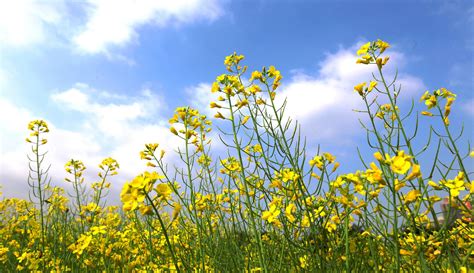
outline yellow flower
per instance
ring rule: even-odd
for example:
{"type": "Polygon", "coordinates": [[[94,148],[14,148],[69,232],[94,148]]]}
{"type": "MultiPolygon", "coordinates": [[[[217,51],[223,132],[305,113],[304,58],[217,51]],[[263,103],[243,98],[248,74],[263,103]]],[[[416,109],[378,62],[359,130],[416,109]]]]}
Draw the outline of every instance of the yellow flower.
{"type": "Polygon", "coordinates": [[[106,230],[107,226],[101,225],[103,226],[95,226],[91,228],[92,235],[102,234],[106,234],[107,233],[106,230]]]}
{"type": "Polygon", "coordinates": [[[28,129],[32,131],[49,132],[48,124],[43,120],[32,120],[28,125],[28,129]]]}
{"type": "Polygon", "coordinates": [[[449,127],[450,123],[449,118],[446,116],[443,118],[443,121],[447,127],[448,125],[449,127]]]}
{"type": "Polygon", "coordinates": [[[296,211],[296,207],[294,203],[290,203],[286,208],[285,210],[285,214],[289,222],[291,223],[295,222],[296,219],[294,215],[292,214],[296,211]]]}
{"type": "Polygon", "coordinates": [[[279,216],[281,212],[279,208],[275,205],[277,204],[271,204],[269,208],[269,210],[264,211],[262,214],[262,219],[267,221],[267,222],[272,224],[278,221],[278,216],[279,216]]]}
{"type": "Polygon", "coordinates": [[[178,135],[178,134],[177,130],[173,127],[170,127],[170,132],[176,135],[178,135]]]}
{"type": "Polygon", "coordinates": [[[221,108],[223,107],[215,102],[211,102],[210,104],[210,108],[221,108]]]}
{"type": "Polygon", "coordinates": [[[151,191],[153,185],[158,179],[162,179],[164,177],[159,175],[155,172],[145,172],[142,174],[137,176],[130,182],[125,183],[120,194],[120,197],[123,204],[123,211],[132,211],[137,209],[139,205],[144,202],[147,193],[151,191]]]}
{"type": "Polygon", "coordinates": [[[378,40],[375,44],[376,44],[376,45],[380,50],[380,54],[382,54],[386,49],[390,47],[390,45],[386,42],[379,39],[378,40]]]}
{"type": "Polygon", "coordinates": [[[270,66],[268,70],[268,76],[271,77],[276,77],[281,75],[280,72],[281,71],[275,70],[277,69],[273,66],[270,66]]]}
{"type": "Polygon", "coordinates": [[[152,213],[152,206],[148,206],[144,204],[140,204],[139,209],[139,210],[142,215],[151,215],[152,213]]]}
{"type": "Polygon", "coordinates": [[[422,111],[421,114],[427,116],[432,116],[434,115],[430,112],[426,111],[422,111]]]}
{"type": "Polygon", "coordinates": [[[212,85],[211,89],[211,93],[214,93],[220,91],[220,87],[218,83],[216,82],[215,81],[212,85]]]}
{"type": "Polygon", "coordinates": [[[429,91],[425,91],[425,93],[421,96],[420,100],[421,101],[419,102],[424,101],[430,98],[431,95],[429,91]]]}
{"type": "Polygon", "coordinates": [[[300,267],[303,268],[303,269],[308,267],[308,257],[309,256],[305,255],[301,257],[299,257],[300,267]]]}
{"type": "Polygon", "coordinates": [[[455,99],[454,97],[448,97],[446,103],[445,107],[444,116],[446,116],[446,117],[450,114],[451,110],[451,107],[455,99]]]}
{"type": "Polygon", "coordinates": [[[381,153],[377,151],[377,153],[376,151],[373,155],[376,160],[383,162],[384,160],[384,159],[381,153]]]}
{"type": "Polygon", "coordinates": [[[428,99],[425,100],[425,104],[428,108],[429,109],[430,109],[435,106],[436,106],[437,102],[437,99],[435,95],[431,95],[428,99]]]}
{"type": "Polygon", "coordinates": [[[460,191],[465,189],[464,184],[464,178],[465,176],[463,172],[459,172],[455,179],[451,180],[442,180],[441,179],[440,184],[444,186],[450,190],[450,195],[455,196],[453,197],[459,196],[460,192],[460,191]]]}
{"type": "Polygon", "coordinates": [[[324,153],[323,154],[324,158],[330,163],[333,163],[335,161],[336,157],[330,153],[326,153],[328,152],[324,153]]]}
{"type": "Polygon", "coordinates": [[[160,183],[162,184],[158,184],[155,188],[156,191],[162,199],[166,199],[164,200],[170,199],[171,193],[172,195],[172,190],[169,185],[165,183],[160,183]]]}
{"type": "Polygon", "coordinates": [[[400,181],[397,179],[395,179],[394,184],[395,191],[397,191],[397,192],[403,187],[407,184],[406,183],[402,181],[400,181]]]}
{"type": "Polygon", "coordinates": [[[251,94],[255,95],[260,92],[261,92],[261,90],[260,86],[256,85],[251,85],[248,89],[248,90],[251,94]]]}
{"type": "Polygon", "coordinates": [[[278,175],[279,178],[280,176],[283,182],[294,181],[298,180],[299,176],[299,175],[292,170],[290,169],[285,169],[281,171],[280,172],[278,175]]]}
{"type": "Polygon", "coordinates": [[[331,232],[335,231],[337,227],[335,223],[331,222],[327,221],[329,222],[326,222],[325,226],[324,226],[327,231],[331,233],[331,232]]]}
{"type": "Polygon", "coordinates": [[[404,151],[398,151],[397,155],[392,158],[391,161],[391,169],[396,173],[401,174],[405,174],[410,168],[412,164],[411,163],[411,156],[409,156],[405,155],[404,151]]]}
{"type": "Polygon", "coordinates": [[[337,188],[340,188],[345,182],[345,180],[340,176],[338,176],[335,181],[331,181],[330,184],[330,186],[337,188]]]}
{"type": "Polygon", "coordinates": [[[218,113],[214,115],[215,118],[224,119],[225,120],[226,119],[220,112],[216,112],[218,113]]]}
{"type": "Polygon", "coordinates": [[[81,234],[78,240],[73,244],[68,247],[72,252],[78,256],[82,255],[84,250],[88,247],[92,239],[92,236],[90,235],[81,234]]]}
{"type": "Polygon", "coordinates": [[[410,251],[404,249],[400,249],[400,252],[399,250],[400,255],[406,256],[410,256],[414,254],[412,253],[414,252],[410,251]]]}
{"type": "MultiPolygon", "coordinates": [[[[105,172],[107,175],[107,173],[111,176],[116,175],[118,174],[117,170],[119,167],[119,166],[118,162],[114,159],[110,157],[103,159],[101,163],[99,164],[99,168],[105,172]]],[[[102,173],[99,173],[99,177],[103,178],[103,177],[102,173]]]]}
{"type": "Polygon", "coordinates": [[[252,81],[256,79],[260,79],[259,80],[263,81],[263,76],[261,72],[257,71],[253,71],[251,75],[250,81],[252,81]]]}
{"type": "Polygon", "coordinates": [[[249,103],[247,99],[243,99],[243,100],[237,102],[237,103],[234,105],[238,107],[238,109],[242,108],[244,106],[248,105],[249,103]]]}
{"type": "Polygon", "coordinates": [[[357,52],[357,56],[358,55],[366,54],[367,53],[369,48],[370,48],[371,43],[369,42],[367,42],[367,43],[361,46],[357,52]]]}
{"type": "Polygon", "coordinates": [[[428,182],[428,186],[429,185],[435,189],[436,190],[440,190],[443,188],[440,186],[435,182],[431,180],[428,182]]]}
{"type": "Polygon", "coordinates": [[[182,208],[181,204],[179,203],[174,203],[174,208],[172,214],[172,220],[174,220],[178,217],[180,212],[182,208]]]}
{"type": "Polygon", "coordinates": [[[359,95],[363,96],[364,90],[364,88],[366,84],[366,82],[364,82],[359,84],[355,86],[354,87],[354,91],[358,92],[359,94],[359,95]]]}
{"type": "Polygon", "coordinates": [[[356,64],[360,64],[358,63],[364,64],[368,64],[374,59],[368,54],[365,55],[360,58],[362,59],[358,59],[356,62],[356,64]]]}
{"type": "Polygon", "coordinates": [[[421,192],[418,190],[412,190],[406,194],[404,198],[404,203],[407,204],[411,203],[421,196],[421,192]]]}
{"type": "Polygon", "coordinates": [[[241,124],[244,125],[247,123],[250,117],[251,116],[245,116],[242,120],[241,124]]]}
{"type": "Polygon", "coordinates": [[[382,62],[383,64],[383,62],[382,58],[377,58],[376,61],[376,63],[379,69],[381,69],[383,66],[382,62]]]}
{"type": "Polygon", "coordinates": [[[225,57],[224,63],[226,67],[227,70],[232,71],[231,66],[236,65],[238,65],[241,60],[245,58],[244,57],[243,55],[237,55],[235,51],[233,54],[225,57]]]}
{"type": "Polygon", "coordinates": [[[260,144],[255,144],[257,145],[254,145],[253,149],[255,153],[261,153],[263,152],[262,148],[260,144]]]}
{"type": "Polygon", "coordinates": [[[323,168],[323,157],[321,156],[316,156],[308,162],[311,167],[315,166],[319,169],[322,170],[323,168]]]}
{"type": "Polygon", "coordinates": [[[367,179],[369,182],[374,183],[378,183],[385,184],[384,180],[383,179],[383,173],[377,166],[374,162],[372,162],[370,163],[371,169],[366,170],[367,179]]]}
{"type": "Polygon", "coordinates": [[[421,177],[420,165],[416,164],[414,164],[412,170],[412,172],[408,175],[406,179],[409,180],[416,178],[421,177]]]}
{"type": "Polygon", "coordinates": [[[375,81],[371,81],[367,90],[369,92],[370,92],[374,89],[373,88],[377,86],[377,82],[375,81]]]}

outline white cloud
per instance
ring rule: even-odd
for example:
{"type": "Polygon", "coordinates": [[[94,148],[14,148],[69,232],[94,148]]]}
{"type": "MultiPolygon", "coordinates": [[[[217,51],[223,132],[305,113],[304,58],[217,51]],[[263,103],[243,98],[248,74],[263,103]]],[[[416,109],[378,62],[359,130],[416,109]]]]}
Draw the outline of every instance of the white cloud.
{"type": "Polygon", "coordinates": [[[41,0],[20,0],[16,1],[0,1],[0,39],[3,45],[14,46],[24,46],[44,42],[48,34],[50,28],[58,26],[62,22],[65,11],[65,6],[63,0],[39,1],[41,0]]]}
{"type": "Polygon", "coordinates": [[[120,1],[110,0],[89,0],[77,2],[70,2],[63,0],[17,0],[13,1],[0,1],[0,39],[2,47],[8,47],[28,46],[47,43],[63,43],[62,40],[82,52],[89,53],[102,53],[110,59],[134,65],[134,61],[126,56],[110,51],[111,46],[122,46],[128,43],[137,41],[139,28],[145,25],[150,24],[161,28],[193,23],[200,20],[207,21],[213,21],[223,14],[223,9],[220,0],[176,0],[172,1],[154,0],[146,1],[124,0],[120,1]]]}
{"type": "MultiPolygon", "coordinates": [[[[27,124],[34,119],[41,119],[26,109],[18,106],[8,100],[1,98],[0,101],[0,134],[0,183],[6,196],[11,196],[27,198],[28,194],[27,178],[28,174],[28,163],[27,154],[31,154],[31,149],[29,144],[24,141],[28,135],[27,124]]],[[[48,154],[44,164],[51,164],[50,174],[53,179],[52,184],[68,187],[62,181],[65,176],[65,172],[63,167],[67,160],[72,158],[81,159],[85,159],[89,162],[96,165],[100,162],[101,149],[91,136],[78,132],[66,130],[58,128],[50,121],[46,120],[49,125],[50,131],[47,136],[49,143],[54,143],[47,145],[48,154]]],[[[92,173],[98,173],[92,166],[93,172],[88,172],[88,178],[90,181],[93,177],[92,173]]]]}
{"type": "MultiPolygon", "coordinates": [[[[282,104],[284,99],[287,99],[286,115],[301,122],[304,135],[308,136],[310,140],[318,143],[324,141],[349,145],[354,145],[354,136],[361,134],[359,118],[364,118],[364,114],[358,114],[352,110],[357,109],[365,109],[362,100],[358,94],[353,91],[353,87],[360,82],[369,82],[372,78],[372,73],[377,71],[374,65],[363,65],[355,63],[356,58],[355,54],[361,42],[348,48],[342,48],[334,53],[327,54],[324,60],[319,63],[319,70],[315,73],[306,73],[299,70],[294,70],[293,75],[282,80],[282,85],[277,93],[278,103],[282,104]]],[[[187,92],[190,96],[190,103],[208,115],[215,112],[209,108],[209,103],[216,100],[214,94],[210,93],[211,84],[202,83],[187,89],[187,92]]],[[[423,92],[426,88],[421,79],[411,75],[398,73],[397,86],[402,85],[400,100],[409,99],[423,92]]],[[[398,52],[395,48],[386,53],[390,56],[390,61],[384,68],[386,80],[391,80],[395,74],[396,68],[402,68],[406,63],[404,53],[398,52]]]]}
{"type": "Polygon", "coordinates": [[[0,94],[4,93],[4,89],[6,85],[8,76],[7,77],[7,72],[3,69],[0,66],[0,94]]]}
{"type": "Polygon", "coordinates": [[[196,85],[186,88],[185,92],[190,97],[188,102],[191,107],[198,109],[201,113],[211,117],[216,113],[216,110],[209,107],[211,102],[216,102],[219,95],[218,93],[211,93],[211,84],[207,83],[200,83],[196,85]]]}
{"type": "Polygon", "coordinates": [[[185,0],[163,1],[140,1],[126,0],[122,1],[106,0],[89,0],[88,15],[88,19],[84,30],[73,39],[78,48],[83,51],[89,53],[106,53],[109,46],[119,46],[130,42],[138,37],[137,28],[145,24],[150,23],[162,27],[172,24],[176,25],[190,23],[200,19],[203,19],[212,21],[219,17],[223,12],[217,0],[206,1],[204,0],[185,0]]]}
{"type": "Polygon", "coordinates": [[[161,98],[148,89],[143,90],[139,96],[126,97],[108,92],[95,90],[84,84],[76,84],[73,88],[51,95],[52,100],[63,107],[65,111],[76,111],[83,115],[85,120],[81,127],[81,134],[91,136],[92,140],[103,148],[102,152],[103,156],[110,156],[116,159],[121,166],[121,176],[123,180],[131,178],[145,169],[145,163],[139,159],[139,153],[144,147],[144,143],[160,143],[160,149],[166,150],[168,163],[174,160],[172,151],[179,146],[179,139],[170,133],[167,122],[168,118],[162,117],[158,109],[167,109],[161,98]]]}
{"type": "Polygon", "coordinates": [[[89,86],[84,84],[76,84],[74,87],[62,92],[53,94],[51,99],[66,110],[74,110],[84,114],[88,117],[87,126],[91,128],[97,127],[104,136],[115,138],[128,134],[127,127],[123,124],[129,124],[145,118],[152,117],[162,105],[160,99],[148,90],[144,90],[141,97],[135,98],[127,98],[130,100],[122,104],[121,102],[99,103],[97,97],[93,102],[90,96],[101,95],[111,96],[109,92],[102,92],[89,88],[89,86]]]}
{"type": "MultiPolygon", "coordinates": [[[[354,53],[360,44],[347,48],[343,48],[332,54],[327,54],[326,58],[320,63],[318,72],[313,75],[306,73],[298,72],[288,81],[283,80],[283,84],[281,88],[280,103],[286,97],[288,101],[287,113],[290,117],[298,119],[301,123],[304,134],[316,141],[329,141],[333,143],[352,144],[352,137],[361,133],[358,119],[365,117],[353,111],[355,109],[365,109],[362,100],[358,94],[353,91],[353,86],[361,82],[369,82],[372,78],[372,72],[378,77],[374,65],[368,66],[355,63],[356,57],[354,53]]],[[[414,94],[423,92],[425,88],[422,80],[414,76],[405,74],[398,74],[397,85],[402,85],[401,99],[410,99],[414,94]]],[[[391,58],[385,69],[385,76],[388,81],[395,75],[395,69],[403,67],[406,61],[403,54],[392,49],[387,53],[391,58]]]]}
{"type": "MultiPolygon", "coordinates": [[[[116,203],[123,183],[146,169],[145,164],[139,157],[139,153],[144,147],[145,143],[160,143],[159,149],[163,149],[167,152],[165,159],[168,163],[176,160],[173,151],[179,144],[179,139],[169,132],[166,118],[161,117],[156,109],[163,109],[164,105],[159,97],[149,90],[143,90],[138,96],[126,97],[108,92],[95,90],[86,84],[76,84],[70,89],[53,94],[50,98],[66,112],[75,112],[78,120],[84,120],[71,128],[62,128],[52,121],[47,119],[51,131],[47,136],[49,141],[47,145],[48,153],[46,161],[52,165],[50,172],[54,184],[67,187],[63,180],[66,174],[63,167],[67,160],[72,158],[82,160],[86,166],[86,181],[93,182],[97,180],[98,166],[102,159],[110,156],[117,160],[121,166],[118,176],[111,179],[113,183],[111,195],[111,200],[116,203]]],[[[1,98],[0,103],[0,148],[0,182],[3,186],[3,191],[6,196],[13,196],[27,198],[28,189],[26,182],[28,171],[28,161],[26,155],[30,152],[28,144],[24,140],[28,135],[27,125],[30,120],[41,118],[5,99],[1,98]]]]}

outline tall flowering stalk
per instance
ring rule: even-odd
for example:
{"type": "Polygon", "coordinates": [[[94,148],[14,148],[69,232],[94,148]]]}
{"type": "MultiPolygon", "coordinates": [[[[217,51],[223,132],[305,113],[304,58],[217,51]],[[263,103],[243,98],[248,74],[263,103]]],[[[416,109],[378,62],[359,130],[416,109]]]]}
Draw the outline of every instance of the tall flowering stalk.
{"type": "Polygon", "coordinates": [[[284,77],[273,65],[246,74],[248,69],[242,63],[245,56],[235,53],[227,56],[223,62],[228,72],[217,77],[210,90],[218,98],[209,105],[217,112],[214,117],[218,121],[217,134],[212,133],[212,122],[195,108],[178,107],[170,120],[170,132],[181,140],[177,152],[179,165],[169,168],[174,157],[165,157],[165,151],[156,143],[147,143],[139,155],[148,169],[125,183],[120,193],[121,207],[107,206],[106,199],[110,185],[110,176],[116,174],[119,166],[115,160],[106,157],[100,164],[99,181],[92,184],[92,195],[85,194],[84,178],[85,166],[81,161],[71,160],[66,163],[67,182],[72,184],[74,202],[70,203],[60,187],[48,187],[47,170],[43,170],[46,124],[42,121],[30,122],[32,150],[34,157],[30,157],[30,184],[38,209],[30,202],[7,198],[0,201],[0,267],[10,271],[39,271],[62,272],[76,271],[219,272],[235,271],[250,272],[468,272],[472,269],[473,227],[472,194],[474,190],[467,154],[474,158],[474,151],[463,152],[450,120],[457,96],[446,88],[424,93],[421,99],[424,104],[421,114],[426,121],[441,122],[431,126],[427,139],[419,140],[419,115],[415,113],[416,105],[407,110],[399,101],[402,91],[395,78],[387,81],[385,66],[390,63],[388,42],[378,40],[363,44],[357,52],[360,57],[354,62],[375,67],[374,77],[353,87],[364,103],[364,109],[358,111],[368,116],[367,122],[361,122],[367,134],[367,144],[373,153],[368,160],[359,152],[363,168],[350,173],[341,173],[339,160],[332,154],[319,149],[309,155],[298,124],[290,119],[285,111],[286,100],[279,98],[279,89],[284,77]],[[212,157],[211,141],[222,143],[218,159],[212,157]]]}
{"type": "Polygon", "coordinates": [[[41,151],[40,148],[47,144],[47,140],[43,135],[49,132],[48,124],[43,120],[35,120],[28,123],[28,128],[31,132],[29,138],[26,138],[26,141],[31,144],[32,157],[28,156],[29,161],[29,168],[28,183],[31,189],[31,193],[37,200],[39,206],[41,229],[41,249],[44,254],[45,251],[46,241],[46,226],[45,211],[46,201],[48,198],[46,190],[49,186],[50,180],[48,173],[50,166],[44,167],[44,161],[47,151],[41,151]]]}

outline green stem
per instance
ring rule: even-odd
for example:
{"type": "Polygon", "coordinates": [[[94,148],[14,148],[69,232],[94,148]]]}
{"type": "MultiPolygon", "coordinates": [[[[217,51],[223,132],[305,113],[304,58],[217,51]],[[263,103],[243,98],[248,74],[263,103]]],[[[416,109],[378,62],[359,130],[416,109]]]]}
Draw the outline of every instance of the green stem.
{"type": "Polygon", "coordinates": [[[153,201],[149,196],[148,193],[145,193],[146,198],[150,203],[158,219],[164,236],[165,236],[165,240],[168,248],[170,250],[173,262],[173,263],[176,268],[177,273],[181,272],[180,271],[180,270],[175,253],[170,241],[169,238],[166,228],[158,210],[155,205],[153,201]]]}
{"type": "Polygon", "coordinates": [[[231,100],[231,96],[227,93],[227,98],[229,106],[231,117],[230,119],[232,123],[233,137],[237,152],[239,157],[241,182],[244,186],[245,193],[245,201],[248,211],[250,218],[251,227],[258,245],[259,261],[260,265],[263,269],[264,272],[268,272],[264,259],[263,250],[263,246],[259,232],[256,227],[256,224],[254,216],[252,212],[251,202],[250,201],[248,185],[247,185],[245,177],[246,177],[245,172],[243,168],[243,162],[241,148],[237,136],[234,112],[231,100]]]}

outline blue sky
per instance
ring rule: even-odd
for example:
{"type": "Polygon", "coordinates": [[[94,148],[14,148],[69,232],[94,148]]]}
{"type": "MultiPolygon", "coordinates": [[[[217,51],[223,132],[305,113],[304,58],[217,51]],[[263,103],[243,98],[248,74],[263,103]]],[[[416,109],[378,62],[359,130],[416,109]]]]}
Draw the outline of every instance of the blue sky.
{"type": "Polygon", "coordinates": [[[235,51],[246,56],[245,62],[252,70],[273,64],[284,74],[280,96],[289,98],[288,113],[301,121],[312,148],[321,143],[324,150],[334,152],[348,171],[359,167],[353,160],[356,147],[365,145],[364,133],[357,121],[358,116],[350,110],[360,106],[360,99],[352,90],[353,85],[370,80],[370,68],[354,65],[356,48],[364,42],[381,38],[393,44],[387,52],[392,58],[387,69],[390,75],[398,68],[405,96],[401,105],[407,105],[412,97],[417,100],[424,91],[445,87],[459,94],[452,115],[453,127],[466,124],[466,139],[473,138],[474,100],[473,87],[474,5],[469,1],[326,1],[102,1],[27,0],[21,1],[0,1],[0,130],[1,136],[0,165],[0,180],[5,196],[25,196],[27,168],[26,125],[30,119],[45,118],[52,126],[49,146],[53,180],[57,184],[62,184],[64,163],[72,157],[83,160],[89,170],[89,181],[95,179],[96,166],[103,157],[114,156],[121,164],[121,176],[116,178],[114,192],[119,191],[123,182],[144,169],[137,155],[146,142],[158,142],[170,152],[178,143],[168,131],[167,121],[176,106],[193,105],[204,110],[212,98],[208,88],[217,75],[225,72],[223,61],[225,56],[235,51]]]}

